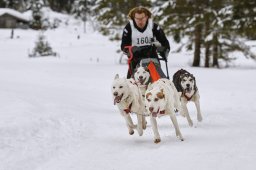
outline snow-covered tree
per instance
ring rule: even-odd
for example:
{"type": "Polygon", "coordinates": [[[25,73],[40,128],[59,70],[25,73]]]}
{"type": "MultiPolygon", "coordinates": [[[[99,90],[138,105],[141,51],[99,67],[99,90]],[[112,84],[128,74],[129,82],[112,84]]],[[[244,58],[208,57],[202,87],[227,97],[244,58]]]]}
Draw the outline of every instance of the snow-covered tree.
{"type": "Polygon", "coordinates": [[[33,57],[48,56],[56,56],[57,53],[52,50],[52,48],[46,39],[46,38],[43,34],[42,32],[38,37],[38,39],[32,52],[32,54],[29,54],[29,57],[33,57]]]}
{"type": "Polygon", "coordinates": [[[2,3],[5,4],[5,7],[17,10],[19,9],[19,6],[21,1],[19,0],[3,0],[2,3]]]}
{"type": "Polygon", "coordinates": [[[31,26],[33,29],[37,29],[37,30],[42,28],[42,17],[43,13],[41,12],[42,6],[43,8],[44,2],[41,0],[36,0],[32,3],[32,7],[31,5],[33,19],[31,25],[31,26]]]}
{"type": "MultiPolygon", "coordinates": [[[[200,66],[200,61],[202,57],[202,49],[206,50],[205,51],[205,67],[213,66],[214,67],[219,67],[219,60],[229,61],[228,53],[236,47],[246,47],[237,44],[239,38],[237,35],[239,36],[238,29],[234,29],[235,23],[241,21],[242,23],[243,19],[238,17],[238,21],[233,20],[235,15],[234,11],[235,7],[235,0],[225,0],[227,1],[217,0],[171,0],[164,3],[160,6],[156,8],[157,19],[159,19],[160,23],[164,25],[166,30],[173,35],[174,39],[178,42],[184,37],[188,37],[188,41],[184,44],[181,43],[181,45],[186,47],[190,50],[193,46],[194,54],[193,66],[200,66]]],[[[254,22],[247,22],[253,27],[254,22]]],[[[241,22],[237,25],[241,26],[241,22]]],[[[240,0],[244,2],[246,0],[240,0]]],[[[249,51],[247,54],[251,54],[249,51]]],[[[242,11],[247,11],[243,9],[242,11]]],[[[250,5],[252,6],[252,2],[250,5]]]]}
{"type": "Polygon", "coordinates": [[[235,27],[241,35],[246,36],[250,39],[256,39],[256,1],[254,0],[233,0],[233,19],[235,27]]]}
{"type": "Polygon", "coordinates": [[[60,12],[70,13],[72,8],[72,6],[75,0],[47,0],[49,5],[52,10],[60,12]]]}
{"type": "Polygon", "coordinates": [[[73,7],[72,12],[75,16],[76,18],[80,18],[84,23],[84,32],[86,32],[86,23],[92,16],[93,15],[93,11],[91,9],[95,3],[95,0],[75,0],[73,7]]]}

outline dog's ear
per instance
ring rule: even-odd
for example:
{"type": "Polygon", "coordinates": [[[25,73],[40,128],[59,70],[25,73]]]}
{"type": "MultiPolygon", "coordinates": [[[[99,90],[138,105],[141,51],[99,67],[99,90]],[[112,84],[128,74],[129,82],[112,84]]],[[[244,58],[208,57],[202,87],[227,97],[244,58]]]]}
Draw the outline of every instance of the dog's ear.
{"type": "Polygon", "coordinates": [[[140,67],[142,66],[139,64],[136,65],[136,70],[140,67]]]}
{"type": "Polygon", "coordinates": [[[114,79],[118,79],[119,78],[119,74],[116,74],[114,79]]]}
{"type": "Polygon", "coordinates": [[[144,67],[145,71],[149,72],[149,71],[148,67],[144,67]]]}
{"type": "Polygon", "coordinates": [[[149,93],[146,93],[146,98],[147,100],[149,96],[153,94],[151,92],[147,92],[149,93]]]}
{"type": "Polygon", "coordinates": [[[163,92],[163,89],[161,89],[160,92],[157,93],[157,97],[160,99],[166,98],[165,97],[165,96],[163,92]]]}
{"type": "Polygon", "coordinates": [[[198,89],[197,88],[195,76],[194,77],[192,73],[192,77],[194,81],[194,90],[197,91],[198,89]]]}

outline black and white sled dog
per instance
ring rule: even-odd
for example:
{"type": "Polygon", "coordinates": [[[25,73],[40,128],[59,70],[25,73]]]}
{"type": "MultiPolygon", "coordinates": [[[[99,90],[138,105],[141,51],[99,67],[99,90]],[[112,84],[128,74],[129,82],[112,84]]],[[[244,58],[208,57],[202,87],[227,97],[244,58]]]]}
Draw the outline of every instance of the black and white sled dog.
{"type": "Polygon", "coordinates": [[[146,90],[147,90],[148,85],[150,82],[150,75],[149,71],[147,67],[139,66],[135,69],[134,76],[134,78],[136,83],[140,89],[141,93],[143,97],[144,98],[146,90]]]}
{"type": "Polygon", "coordinates": [[[141,93],[138,87],[133,79],[119,78],[119,75],[117,74],[114,79],[112,86],[112,92],[114,103],[115,106],[116,104],[122,116],[123,116],[126,122],[126,125],[128,129],[130,135],[134,135],[134,130],[132,129],[137,129],[139,135],[142,136],[143,134],[143,128],[145,129],[146,127],[145,122],[145,118],[143,115],[145,109],[144,104],[141,93]],[[134,124],[130,115],[130,113],[136,113],[137,115],[137,125],[134,125],[134,124]]]}
{"type": "Polygon", "coordinates": [[[193,126],[193,123],[189,115],[189,113],[187,107],[187,103],[190,101],[194,102],[197,110],[197,119],[198,121],[202,121],[202,116],[200,108],[200,103],[199,98],[200,100],[199,92],[196,84],[196,80],[194,76],[190,73],[187,71],[183,69],[179,69],[173,76],[173,82],[178,92],[181,92],[181,98],[180,96],[181,104],[181,114],[186,117],[189,124],[189,126],[193,126]]]}
{"type": "Polygon", "coordinates": [[[161,141],[159,132],[158,131],[158,127],[156,119],[156,117],[164,116],[165,115],[169,115],[171,119],[174,126],[176,132],[176,136],[182,141],[184,140],[179,128],[174,109],[178,110],[180,109],[180,105],[179,96],[177,91],[175,87],[171,81],[167,79],[159,79],[159,80],[149,85],[145,95],[145,107],[147,112],[150,116],[151,123],[154,135],[154,141],[155,143],[159,143],[161,141]]]}

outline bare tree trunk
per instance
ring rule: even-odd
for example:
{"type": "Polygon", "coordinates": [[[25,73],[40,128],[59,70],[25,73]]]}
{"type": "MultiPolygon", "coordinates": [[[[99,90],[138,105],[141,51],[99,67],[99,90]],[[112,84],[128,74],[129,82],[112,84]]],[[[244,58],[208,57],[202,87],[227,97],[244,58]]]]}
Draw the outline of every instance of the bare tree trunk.
{"type": "Polygon", "coordinates": [[[209,65],[210,57],[210,45],[211,47],[210,42],[206,42],[205,47],[205,67],[208,68],[209,68],[210,64],[209,65]]]}
{"type": "Polygon", "coordinates": [[[201,66],[200,65],[200,56],[201,40],[201,36],[202,26],[201,24],[197,24],[195,28],[195,41],[194,39],[195,43],[194,58],[192,66],[197,67],[201,66]]]}
{"type": "Polygon", "coordinates": [[[213,65],[211,66],[215,67],[215,65],[218,69],[219,67],[218,58],[219,54],[218,49],[218,35],[215,33],[213,36],[213,65]]]}
{"type": "Polygon", "coordinates": [[[84,33],[86,33],[86,21],[84,21],[84,33]]]}
{"type": "MultiPolygon", "coordinates": [[[[207,68],[209,67],[210,55],[210,45],[211,47],[210,40],[209,42],[206,38],[205,43],[205,67],[207,68]]],[[[210,26],[209,20],[209,16],[206,16],[205,25],[205,35],[208,36],[209,32],[209,24],[210,26]]]]}

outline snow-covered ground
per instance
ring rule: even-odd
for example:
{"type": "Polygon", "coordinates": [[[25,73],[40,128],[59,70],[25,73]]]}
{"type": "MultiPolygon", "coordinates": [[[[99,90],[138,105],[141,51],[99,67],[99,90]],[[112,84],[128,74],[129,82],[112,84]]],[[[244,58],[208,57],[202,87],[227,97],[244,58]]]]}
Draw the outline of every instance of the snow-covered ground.
{"type": "MultiPolygon", "coordinates": [[[[72,26],[48,31],[44,33],[55,51],[59,53],[60,57],[29,58],[28,54],[32,49],[39,33],[31,30],[15,30],[15,39],[9,39],[11,30],[0,29],[0,170],[139,170],[143,169],[150,170],[180,169],[185,170],[189,169],[202,170],[248,170],[255,169],[256,149],[256,97],[255,84],[256,62],[243,59],[235,61],[232,68],[221,69],[190,68],[192,53],[171,53],[168,64],[170,76],[182,67],[195,75],[201,96],[201,105],[203,116],[203,123],[196,123],[196,127],[190,128],[183,117],[177,117],[185,141],[181,142],[176,138],[170,119],[166,116],[159,119],[159,130],[162,140],[160,144],[154,144],[152,130],[149,122],[142,138],[136,132],[133,136],[129,135],[123,119],[114,105],[111,95],[111,85],[115,74],[126,75],[127,66],[118,64],[119,54],[115,53],[119,47],[119,43],[113,43],[98,33],[90,31],[84,35],[81,26],[72,26]],[[79,34],[81,39],[76,39],[79,34]]],[[[196,111],[194,105],[190,103],[189,108],[192,119],[196,122],[196,111]]]]}

